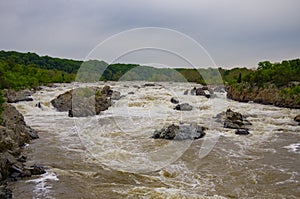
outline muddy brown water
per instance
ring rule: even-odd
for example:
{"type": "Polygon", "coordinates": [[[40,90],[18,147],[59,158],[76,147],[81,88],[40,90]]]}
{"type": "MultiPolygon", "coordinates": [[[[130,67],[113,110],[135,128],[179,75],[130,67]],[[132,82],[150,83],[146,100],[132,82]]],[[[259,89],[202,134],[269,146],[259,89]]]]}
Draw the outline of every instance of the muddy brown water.
{"type": "Polygon", "coordinates": [[[43,175],[18,181],[9,185],[13,190],[14,198],[55,198],[59,199],[80,198],[300,198],[300,127],[292,120],[295,115],[299,114],[299,110],[294,110],[250,103],[239,103],[226,99],[222,93],[218,94],[218,99],[209,99],[183,95],[184,90],[194,87],[186,83],[165,83],[152,87],[143,87],[141,82],[120,82],[112,84],[113,88],[125,95],[108,110],[99,116],[84,118],[68,118],[66,112],[57,112],[49,103],[51,99],[69,89],[72,85],[59,85],[55,88],[44,87],[41,91],[34,93],[34,102],[22,102],[15,105],[23,114],[27,123],[39,131],[40,139],[35,140],[26,147],[28,159],[28,164],[38,163],[47,167],[47,173],[43,175]],[[180,143],[176,143],[169,148],[165,148],[171,141],[157,140],[153,141],[150,137],[153,131],[173,122],[181,123],[196,122],[211,128],[204,139],[186,143],[186,147],[180,143]],[[238,111],[247,116],[253,124],[250,128],[250,136],[238,136],[234,134],[234,130],[223,129],[221,124],[212,122],[212,118],[222,110],[228,108],[238,111]],[[171,109],[174,105],[168,101],[175,95],[182,101],[192,104],[194,108],[191,112],[180,113],[171,109]],[[209,146],[207,155],[199,157],[199,150],[209,146]],[[147,158],[152,151],[156,151],[155,158],[147,158]],[[34,106],[36,102],[41,102],[42,110],[34,106]],[[205,139],[215,138],[216,141],[208,144],[205,139]],[[174,155],[174,146],[180,151],[179,155],[174,155]],[[127,95],[131,91],[136,94],[127,95]],[[171,151],[164,154],[165,149],[171,151]]]}

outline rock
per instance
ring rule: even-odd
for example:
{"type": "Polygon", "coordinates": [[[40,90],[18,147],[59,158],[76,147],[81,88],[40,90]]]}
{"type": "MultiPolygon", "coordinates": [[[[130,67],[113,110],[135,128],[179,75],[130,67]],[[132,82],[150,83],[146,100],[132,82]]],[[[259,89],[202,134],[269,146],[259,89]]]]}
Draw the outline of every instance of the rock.
{"type": "Polygon", "coordinates": [[[175,110],[186,111],[190,111],[194,108],[192,106],[187,103],[181,103],[183,104],[179,104],[173,109],[175,110]]]}
{"type": "Polygon", "coordinates": [[[51,100],[51,104],[59,111],[67,111],[72,109],[72,100],[73,90],[71,90],[66,92],[62,94],[61,94],[57,97],[55,99],[51,100]]]}
{"type": "Polygon", "coordinates": [[[0,198],[3,199],[12,199],[13,197],[12,191],[8,188],[7,189],[7,185],[1,185],[0,188],[0,198]]]}
{"type": "Polygon", "coordinates": [[[31,172],[31,175],[40,175],[46,173],[46,172],[43,166],[39,165],[35,165],[37,164],[34,165],[27,169],[28,170],[31,172]]]}
{"type": "Polygon", "coordinates": [[[39,101],[35,106],[39,108],[42,108],[41,103],[39,101]]]}
{"type": "Polygon", "coordinates": [[[145,86],[143,87],[152,87],[156,85],[152,83],[147,83],[143,85],[145,86]]]}
{"type": "Polygon", "coordinates": [[[16,180],[20,178],[25,175],[24,173],[23,164],[26,160],[25,156],[21,155],[21,147],[28,143],[32,139],[38,138],[37,132],[33,129],[26,125],[24,118],[16,109],[15,107],[7,103],[4,103],[3,106],[4,109],[2,117],[2,127],[0,124],[0,182],[10,177],[12,180],[16,180]]]}
{"type": "Polygon", "coordinates": [[[31,177],[32,175],[30,170],[26,169],[25,169],[21,175],[21,177],[31,177]]]}
{"type": "Polygon", "coordinates": [[[246,135],[250,134],[248,129],[237,129],[235,132],[236,135],[246,135]]]}
{"type": "MultiPolygon", "coordinates": [[[[206,96],[204,97],[209,98],[212,96],[210,94],[205,92],[205,90],[202,89],[204,88],[199,88],[197,89],[196,90],[196,95],[199,96],[206,96]]],[[[206,91],[208,91],[208,87],[207,90],[206,91]]]]}
{"type": "Polygon", "coordinates": [[[23,173],[22,165],[20,165],[14,164],[14,166],[13,164],[11,168],[13,172],[16,172],[21,174],[22,173],[23,173]]]}
{"type": "Polygon", "coordinates": [[[73,113],[72,110],[69,110],[68,113],[68,117],[73,117],[73,113]]]}
{"type": "Polygon", "coordinates": [[[25,132],[29,135],[31,139],[35,139],[39,138],[38,133],[37,131],[28,126],[25,126],[24,128],[25,132]]]}
{"type": "Polygon", "coordinates": [[[26,156],[22,155],[16,160],[22,163],[26,162],[27,158],[26,156]]]}
{"type": "Polygon", "coordinates": [[[31,96],[32,92],[29,90],[28,89],[24,90],[17,91],[9,89],[4,89],[3,92],[4,96],[7,100],[8,103],[14,103],[22,101],[33,101],[32,97],[31,96]]]}
{"type": "Polygon", "coordinates": [[[196,91],[196,95],[199,96],[200,95],[201,96],[205,96],[205,93],[203,89],[201,88],[197,88],[196,91]]]}
{"type": "Polygon", "coordinates": [[[204,86],[203,85],[202,90],[209,90],[208,86],[204,86]]]}
{"type": "Polygon", "coordinates": [[[173,97],[172,97],[170,101],[172,102],[170,103],[177,104],[179,103],[179,100],[173,97]]]}
{"type": "Polygon", "coordinates": [[[129,95],[133,95],[135,93],[133,92],[128,92],[129,95]]]}
{"type": "Polygon", "coordinates": [[[245,118],[241,113],[235,112],[230,109],[227,109],[227,111],[221,113],[216,116],[216,121],[221,122],[223,123],[223,127],[225,128],[238,129],[247,129],[245,126],[253,125],[247,120],[245,118]]]}
{"type": "Polygon", "coordinates": [[[160,130],[155,130],[154,134],[153,134],[152,138],[157,139],[177,140],[197,139],[201,138],[205,136],[205,132],[206,128],[198,125],[197,124],[179,125],[172,124],[167,127],[160,130]]]}
{"type": "Polygon", "coordinates": [[[188,89],[184,91],[184,95],[188,95],[189,90],[188,89]]]}
{"type": "Polygon", "coordinates": [[[300,115],[297,115],[294,119],[294,121],[298,122],[299,126],[300,124],[300,115]]]}
{"type": "Polygon", "coordinates": [[[102,88],[93,87],[79,88],[68,91],[60,95],[51,101],[52,105],[59,111],[68,111],[68,117],[83,117],[95,115],[99,114],[100,112],[108,109],[112,104],[112,100],[117,100],[122,97],[120,92],[111,90],[107,85],[102,88]]]}

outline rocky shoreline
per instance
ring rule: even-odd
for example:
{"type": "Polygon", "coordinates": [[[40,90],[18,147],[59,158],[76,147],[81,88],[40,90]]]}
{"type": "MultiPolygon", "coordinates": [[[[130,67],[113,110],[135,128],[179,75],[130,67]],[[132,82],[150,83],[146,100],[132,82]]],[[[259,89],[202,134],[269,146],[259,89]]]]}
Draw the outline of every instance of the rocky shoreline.
{"type": "Polygon", "coordinates": [[[33,165],[29,166],[25,164],[27,157],[23,153],[23,148],[32,140],[38,138],[38,134],[35,130],[30,127],[26,125],[23,115],[17,111],[17,109],[12,105],[7,102],[29,101],[27,99],[32,99],[28,90],[24,91],[16,92],[12,90],[6,90],[5,93],[6,101],[3,105],[3,111],[1,116],[0,129],[0,198],[12,198],[12,191],[7,188],[7,183],[9,182],[18,180],[25,177],[29,177],[32,175],[37,175],[45,173],[45,169],[39,165],[33,165]]]}
{"type": "Polygon", "coordinates": [[[293,99],[290,97],[282,94],[281,92],[283,88],[278,88],[272,84],[263,86],[265,87],[252,86],[248,84],[239,84],[239,85],[232,86],[234,85],[228,86],[226,88],[227,94],[227,98],[237,101],[242,102],[248,102],[253,101],[251,102],[267,105],[273,105],[279,107],[292,108],[296,109],[300,109],[300,100],[293,99]]]}

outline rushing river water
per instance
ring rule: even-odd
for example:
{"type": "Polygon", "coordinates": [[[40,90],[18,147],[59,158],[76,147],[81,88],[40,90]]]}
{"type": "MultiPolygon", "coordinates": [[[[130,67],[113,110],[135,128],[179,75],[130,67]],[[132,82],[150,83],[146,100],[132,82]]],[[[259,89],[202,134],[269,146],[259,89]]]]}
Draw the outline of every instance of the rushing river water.
{"type": "MultiPolygon", "coordinates": [[[[81,118],[69,118],[67,112],[57,112],[51,105],[50,100],[75,86],[70,84],[62,84],[55,87],[45,87],[33,95],[34,101],[14,104],[23,115],[28,125],[39,131],[40,139],[35,140],[26,147],[28,158],[28,164],[38,163],[45,166],[47,170],[46,174],[28,179],[21,180],[11,185],[14,193],[14,198],[55,198],[59,199],[80,198],[300,198],[300,126],[292,120],[295,115],[299,114],[299,110],[294,110],[250,103],[240,103],[226,99],[226,93],[217,93],[217,98],[209,99],[199,96],[183,95],[184,91],[195,86],[188,83],[158,83],[154,86],[144,87],[145,82],[106,82],[114,89],[125,95],[106,111],[97,116],[81,118]],[[194,122],[209,128],[204,138],[194,141],[179,141],[157,140],[150,138],[154,131],[172,123],[190,123],[194,122]],[[240,112],[253,124],[250,128],[250,135],[244,136],[235,135],[233,130],[223,128],[221,123],[217,123],[213,117],[228,108],[240,112]],[[182,102],[187,102],[194,107],[192,111],[181,112],[173,110],[175,105],[170,102],[171,97],[176,97],[182,102]],[[38,102],[42,103],[41,109],[34,105],[38,102]]],[[[103,86],[104,82],[100,82],[98,86],[103,86]]]]}

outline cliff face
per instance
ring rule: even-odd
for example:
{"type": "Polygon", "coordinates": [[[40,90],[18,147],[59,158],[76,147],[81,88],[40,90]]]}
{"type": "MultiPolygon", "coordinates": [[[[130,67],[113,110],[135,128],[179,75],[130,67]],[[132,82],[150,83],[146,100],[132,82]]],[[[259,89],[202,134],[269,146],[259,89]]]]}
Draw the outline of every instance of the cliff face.
{"type": "Polygon", "coordinates": [[[21,153],[21,148],[32,139],[38,138],[37,132],[25,124],[24,118],[16,109],[15,107],[7,103],[3,103],[4,110],[2,114],[2,121],[0,127],[0,182],[12,176],[13,173],[16,172],[17,168],[22,168],[23,166],[22,164],[25,160],[21,153]]]}
{"type": "Polygon", "coordinates": [[[234,86],[228,86],[226,90],[227,90],[227,97],[230,99],[235,100],[241,102],[247,102],[252,101],[256,103],[264,104],[269,105],[274,105],[279,107],[294,108],[300,109],[300,100],[296,100],[291,98],[292,97],[282,95],[280,91],[282,90],[271,84],[264,87],[252,86],[248,84],[240,84],[242,85],[234,86]]]}

